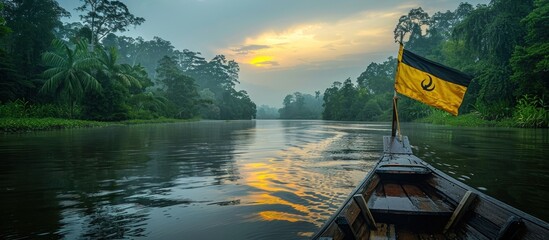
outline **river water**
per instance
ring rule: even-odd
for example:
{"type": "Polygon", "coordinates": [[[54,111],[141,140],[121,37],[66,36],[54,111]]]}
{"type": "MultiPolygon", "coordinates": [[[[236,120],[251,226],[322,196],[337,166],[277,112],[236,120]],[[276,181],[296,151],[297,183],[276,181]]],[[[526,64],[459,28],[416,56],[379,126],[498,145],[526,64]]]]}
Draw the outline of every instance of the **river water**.
{"type": "MultiPolygon", "coordinates": [[[[386,123],[258,120],[254,121],[206,121],[186,123],[139,125],[1,135],[0,143],[0,239],[43,238],[92,239],[307,239],[329,217],[378,160],[382,147],[382,136],[390,134],[390,125],[386,123]]],[[[403,133],[409,136],[416,155],[463,182],[545,221],[549,221],[549,167],[545,159],[549,152],[549,129],[461,128],[423,124],[402,124],[403,133]]]]}

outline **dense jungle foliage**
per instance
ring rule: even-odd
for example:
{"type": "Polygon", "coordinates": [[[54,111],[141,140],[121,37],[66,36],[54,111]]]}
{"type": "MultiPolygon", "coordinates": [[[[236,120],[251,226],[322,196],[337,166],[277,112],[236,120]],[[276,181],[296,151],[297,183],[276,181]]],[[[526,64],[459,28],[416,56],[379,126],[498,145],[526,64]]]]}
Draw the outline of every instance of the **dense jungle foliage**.
{"type": "Polygon", "coordinates": [[[82,5],[76,9],[80,14],[81,22],[61,22],[62,18],[71,15],[54,0],[0,0],[0,97],[0,117],[13,117],[44,118],[49,117],[107,121],[117,121],[129,119],[181,118],[236,119],[251,119],[255,117],[256,107],[245,91],[237,91],[239,67],[236,62],[219,55],[208,61],[200,53],[187,50],[178,50],[168,41],[157,37],[149,41],[114,34],[126,31],[129,27],[141,25],[146,20],[133,15],[121,1],[81,0],[82,5]]]}

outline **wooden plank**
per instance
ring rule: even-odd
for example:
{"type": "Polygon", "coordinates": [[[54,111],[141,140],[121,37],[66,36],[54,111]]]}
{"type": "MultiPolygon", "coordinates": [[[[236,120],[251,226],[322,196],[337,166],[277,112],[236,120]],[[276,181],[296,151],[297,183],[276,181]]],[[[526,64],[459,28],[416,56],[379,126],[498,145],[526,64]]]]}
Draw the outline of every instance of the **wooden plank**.
{"type": "Polygon", "coordinates": [[[356,233],[351,226],[351,225],[346,217],[342,216],[338,216],[335,221],[339,228],[344,234],[344,239],[347,240],[354,240],[359,239],[356,233]]]}
{"type": "MultiPolygon", "coordinates": [[[[437,205],[439,209],[449,212],[453,212],[454,208],[453,206],[452,206],[445,200],[446,198],[441,197],[438,193],[431,185],[427,184],[420,184],[419,186],[422,191],[426,194],[427,194],[430,199],[437,205]]],[[[456,200],[455,204],[457,205],[458,203],[456,200]]],[[[454,201],[449,201],[452,202],[454,201]]]]}
{"type": "Polygon", "coordinates": [[[418,234],[410,231],[406,229],[399,228],[397,231],[397,235],[399,240],[418,240],[419,238],[418,234]]]}
{"type": "Polygon", "coordinates": [[[475,212],[482,216],[484,216],[487,218],[496,225],[500,226],[504,224],[506,224],[505,223],[509,217],[513,215],[511,212],[505,209],[500,206],[486,200],[480,197],[475,206],[475,212]]]}
{"type": "Polygon", "coordinates": [[[418,208],[414,206],[404,191],[401,185],[393,183],[384,183],[383,186],[386,196],[385,200],[388,206],[388,210],[393,211],[407,211],[411,212],[418,211],[418,208]]]}
{"type": "Polygon", "coordinates": [[[356,233],[358,238],[361,239],[368,239],[370,233],[370,229],[366,223],[363,219],[364,218],[359,217],[353,224],[352,226],[356,233]]]}
{"type": "Polygon", "coordinates": [[[470,217],[467,220],[467,225],[469,225],[485,236],[489,239],[495,239],[500,229],[501,228],[497,225],[496,225],[488,219],[483,216],[480,215],[475,213],[472,213],[470,217]]]}
{"type": "Polygon", "coordinates": [[[395,226],[392,224],[378,223],[376,226],[376,230],[374,230],[370,231],[370,240],[394,240],[396,239],[396,235],[395,226]]]}
{"type": "Polygon", "coordinates": [[[434,175],[426,182],[433,188],[444,197],[445,200],[450,202],[454,204],[458,204],[464,194],[465,194],[466,190],[463,188],[445,179],[435,175],[434,175]]]}
{"type": "Polygon", "coordinates": [[[373,194],[380,181],[380,179],[379,175],[375,174],[377,175],[372,176],[372,178],[368,184],[367,188],[361,193],[368,198],[373,194]]]}
{"type": "Polygon", "coordinates": [[[383,188],[383,184],[379,183],[377,186],[374,193],[371,196],[368,201],[368,207],[371,209],[379,209],[388,210],[388,206],[386,201],[385,200],[386,196],[383,188]]]}
{"type": "Polygon", "coordinates": [[[446,225],[443,231],[444,232],[446,232],[452,227],[456,224],[458,224],[461,219],[464,215],[469,209],[470,206],[478,195],[470,191],[467,191],[453,213],[450,219],[446,225]]]}
{"type": "Polygon", "coordinates": [[[434,212],[447,211],[447,209],[442,209],[433,201],[431,199],[428,195],[417,186],[408,184],[403,184],[402,187],[410,200],[420,211],[425,212],[434,212]]]}
{"type": "Polygon", "coordinates": [[[397,137],[385,136],[383,137],[384,153],[387,154],[412,154],[412,150],[407,136],[402,136],[402,141],[397,137]]]}
{"type": "Polygon", "coordinates": [[[348,205],[343,211],[343,213],[351,225],[352,225],[360,213],[361,209],[359,207],[356,202],[352,201],[348,205]]]}
{"type": "Polygon", "coordinates": [[[354,201],[356,202],[362,214],[363,218],[368,226],[372,229],[375,229],[376,225],[376,223],[372,215],[362,194],[357,194],[353,196],[354,201]]]}
{"type": "Polygon", "coordinates": [[[339,240],[343,239],[343,235],[336,224],[334,223],[336,222],[332,222],[326,229],[327,230],[322,233],[321,237],[327,237],[332,238],[335,240],[339,240]]]}
{"type": "Polygon", "coordinates": [[[383,185],[386,197],[406,197],[406,194],[402,188],[401,185],[394,183],[384,183],[383,185]]]}

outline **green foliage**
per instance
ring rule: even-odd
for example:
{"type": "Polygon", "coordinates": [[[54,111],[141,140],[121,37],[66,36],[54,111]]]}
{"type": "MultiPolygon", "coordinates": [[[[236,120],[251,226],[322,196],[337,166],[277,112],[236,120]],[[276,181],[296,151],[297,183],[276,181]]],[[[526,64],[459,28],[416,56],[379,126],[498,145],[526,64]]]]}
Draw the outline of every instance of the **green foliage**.
{"type": "Polygon", "coordinates": [[[534,8],[521,22],[527,29],[526,41],[524,45],[517,46],[510,61],[513,71],[511,79],[519,87],[515,92],[515,96],[529,95],[535,95],[543,98],[547,98],[546,94],[549,90],[549,86],[546,81],[549,77],[549,34],[546,27],[549,26],[549,0],[536,0],[534,4],[534,8]]]}
{"type": "Polygon", "coordinates": [[[242,90],[240,91],[232,90],[224,92],[223,97],[221,100],[221,104],[219,104],[220,110],[220,119],[246,119],[248,120],[256,118],[256,113],[257,111],[255,103],[252,102],[248,95],[246,91],[242,90]]]}
{"type": "Polygon", "coordinates": [[[392,92],[394,88],[394,80],[397,63],[397,58],[389,57],[386,62],[380,63],[373,63],[369,64],[365,71],[357,78],[357,82],[360,87],[370,90],[370,93],[377,94],[392,92]]]}
{"type": "MultiPolygon", "coordinates": [[[[278,115],[282,119],[320,119],[322,112],[322,99],[320,95],[317,97],[299,92],[295,92],[294,94],[290,94],[286,96],[283,102],[283,107],[278,110],[278,114],[271,114],[271,118],[273,118],[273,115],[278,115]]],[[[263,108],[264,114],[267,109],[263,108]]]]}
{"type": "Polygon", "coordinates": [[[480,114],[474,112],[472,113],[461,115],[458,117],[453,116],[446,112],[439,110],[434,109],[431,114],[425,117],[418,120],[418,122],[430,123],[435,124],[440,124],[456,126],[464,127],[464,126],[468,127],[483,126],[500,126],[497,122],[493,121],[489,121],[482,118],[480,114]]]}
{"type": "Polygon", "coordinates": [[[174,59],[166,56],[159,62],[159,66],[157,69],[157,73],[161,83],[166,87],[165,94],[166,98],[174,104],[175,108],[174,116],[180,118],[191,118],[197,115],[198,111],[198,107],[197,105],[199,96],[194,79],[187,76],[178,68],[177,63],[174,59]]]}
{"type": "Polygon", "coordinates": [[[88,50],[88,46],[84,41],[80,41],[73,50],[64,42],[55,38],[52,44],[56,52],[45,52],[42,57],[44,62],[49,68],[43,72],[43,76],[46,80],[40,91],[43,93],[53,93],[61,100],[67,101],[71,107],[71,118],[74,116],[73,107],[83,97],[85,92],[89,90],[98,90],[101,88],[100,84],[94,76],[90,73],[92,69],[97,69],[101,67],[100,62],[88,50]]]}
{"type": "Polygon", "coordinates": [[[257,110],[257,119],[276,119],[280,118],[280,115],[277,108],[268,106],[269,105],[261,105],[257,110]]]}
{"type": "MultiPolygon", "coordinates": [[[[4,37],[6,35],[11,32],[11,30],[10,28],[6,26],[6,22],[4,17],[2,16],[0,16],[0,38],[4,37]]],[[[0,12],[3,12],[4,8],[4,4],[1,2],[0,3],[0,12]]]]}
{"type": "Polygon", "coordinates": [[[549,127],[549,115],[548,106],[537,96],[526,95],[520,98],[514,112],[513,118],[516,124],[521,127],[538,128],[545,128],[549,127]]]}
{"type": "Polygon", "coordinates": [[[9,118],[7,117],[20,118],[36,118],[59,117],[63,117],[68,118],[69,114],[67,106],[62,106],[51,104],[31,104],[29,101],[17,100],[0,105],[0,117],[9,118]]]}
{"type": "Polygon", "coordinates": [[[44,130],[48,130],[63,129],[72,128],[93,127],[106,126],[107,124],[98,122],[79,120],[72,120],[53,118],[0,118],[0,132],[23,132],[44,130]]]}
{"type": "MultiPolygon", "coordinates": [[[[41,66],[41,54],[49,48],[51,43],[54,38],[53,30],[57,27],[61,25],[60,18],[71,15],[54,0],[10,0],[12,1],[3,0],[4,8],[3,14],[5,18],[7,25],[14,33],[7,36],[4,43],[7,51],[11,56],[19,74],[21,74],[27,80],[34,79],[36,75],[41,73],[43,70],[41,66]]],[[[31,91],[25,96],[17,96],[28,98],[35,97],[36,92],[31,91]]]]}
{"type": "Polygon", "coordinates": [[[110,121],[119,121],[129,119],[130,109],[126,102],[129,97],[128,89],[120,83],[110,79],[102,80],[102,89],[100,90],[87,92],[82,103],[82,117],[89,120],[110,121]]]}

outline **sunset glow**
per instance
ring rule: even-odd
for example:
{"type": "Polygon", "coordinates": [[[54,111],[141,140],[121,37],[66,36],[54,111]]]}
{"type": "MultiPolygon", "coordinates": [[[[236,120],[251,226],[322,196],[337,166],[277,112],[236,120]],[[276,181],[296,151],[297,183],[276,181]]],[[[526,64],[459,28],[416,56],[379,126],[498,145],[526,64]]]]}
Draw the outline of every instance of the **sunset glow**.
{"type": "Polygon", "coordinates": [[[247,37],[240,46],[233,47],[223,50],[227,55],[235,58],[237,62],[265,68],[284,68],[302,66],[313,67],[321,62],[336,60],[349,55],[387,50],[393,48],[392,35],[393,25],[388,21],[380,21],[387,19],[392,19],[401,14],[396,12],[379,12],[377,13],[362,13],[333,23],[321,22],[317,23],[296,25],[281,31],[266,31],[259,35],[247,37]]]}

